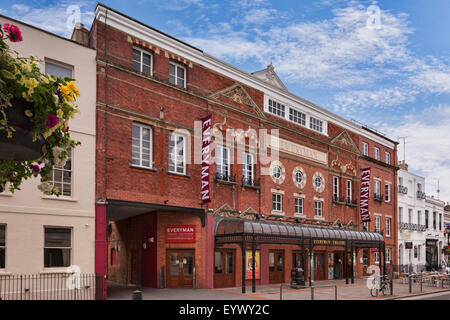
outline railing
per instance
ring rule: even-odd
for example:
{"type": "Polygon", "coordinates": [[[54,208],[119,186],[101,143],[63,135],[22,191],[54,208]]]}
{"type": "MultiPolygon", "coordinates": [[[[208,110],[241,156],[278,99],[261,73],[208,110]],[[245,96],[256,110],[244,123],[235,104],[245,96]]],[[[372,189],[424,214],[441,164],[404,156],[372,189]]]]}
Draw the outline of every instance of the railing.
{"type": "Polygon", "coordinates": [[[425,192],[421,191],[417,191],[417,198],[420,199],[425,199],[426,197],[426,196],[425,192]]]}
{"type": "Polygon", "coordinates": [[[260,179],[256,180],[252,178],[243,176],[241,182],[241,186],[244,187],[256,188],[260,188],[260,179]]]}
{"type": "Polygon", "coordinates": [[[405,230],[420,231],[424,231],[426,230],[426,226],[424,225],[415,224],[409,223],[400,222],[399,226],[400,230],[405,230]]]}
{"type": "Polygon", "coordinates": [[[56,274],[19,275],[0,275],[0,300],[93,300],[102,298],[102,283],[103,279],[101,275],[89,274],[60,273],[56,274]]]}
{"type": "Polygon", "coordinates": [[[382,202],[383,200],[383,195],[381,194],[374,194],[374,200],[377,201],[382,202]]]}
{"type": "MultiPolygon", "coordinates": [[[[335,287],[335,300],[337,300],[337,295],[338,297],[337,290],[337,285],[323,285],[321,286],[307,286],[296,288],[297,290],[306,289],[310,288],[311,290],[311,300],[314,300],[314,289],[319,288],[335,287]]],[[[281,284],[280,287],[280,300],[282,300],[282,288],[285,287],[292,287],[288,284],[281,284]]]]}
{"type": "Polygon", "coordinates": [[[402,185],[399,185],[398,188],[398,192],[402,194],[408,194],[408,188],[402,185]]]}
{"type": "Polygon", "coordinates": [[[345,204],[345,200],[344,197],[339,197],[335,195],[333,195],[332,202],[335,203],[341,204],[345,204]]]}
{"type": "Polygon", "coordinates": [[[223,182],[236,183],[236,175],[232,176],[227,174],[217,173],[216,176],[216,181],[223,182]]]}

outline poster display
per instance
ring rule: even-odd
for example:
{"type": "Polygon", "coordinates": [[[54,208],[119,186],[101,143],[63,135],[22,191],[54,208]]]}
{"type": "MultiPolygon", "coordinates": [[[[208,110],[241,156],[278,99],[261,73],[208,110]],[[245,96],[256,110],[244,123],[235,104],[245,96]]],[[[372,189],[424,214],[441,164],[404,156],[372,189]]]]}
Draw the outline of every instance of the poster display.
{"type": "MultiPolygon", "coordinates": [[[[246,280],[249,280],[253,279],[252,265],[253,259],[252,255],[252,251],[246,251],[246,280]]],[[[255,254],[255,279],[259,280],[260,278],[260,251],[256,251],[255,254]]]]}

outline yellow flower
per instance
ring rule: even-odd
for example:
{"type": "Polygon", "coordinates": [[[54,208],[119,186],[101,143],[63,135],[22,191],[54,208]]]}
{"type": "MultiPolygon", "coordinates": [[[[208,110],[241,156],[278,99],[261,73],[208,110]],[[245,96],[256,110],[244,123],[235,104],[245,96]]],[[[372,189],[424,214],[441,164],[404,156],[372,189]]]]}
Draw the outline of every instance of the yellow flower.
{"type": "Polygon", "coordinates": [[[0,125],[6,126],[6,120],[2,119],[4,120],[0,120],[0,125]]]}
{"type": "Polygon", "coordinates": [[[59,109],[57,112],[57,117],[61,119],[63,116],[63,110],[59,109]]]}
{"type": "Polygon", "coordinates": [[[9,131],[8,132],[7,138],[12,138],[12,133],[13,132],[9,131]]]}
{"type": "Polygon", "coordinates": [[[27,96],[26,92],[22,92],[22,97],[26,99],[27,99],[28,96],[27,96]]]}
{"type": "Polygon", "coordinates": [[[33,116],[32,112],[30,110],[26,110],[25,113],[26,116],[31,117],[33,116]]]}
{"type": "Polygon", "coordinates": [[[44,84],[48,84],[49,82],[49,80],[46,76],[42,75],[40,77],[41,80],[44,84]]]}
{"type": "Polygon", "coordinates": [[[25,87],[29,89],[33,89],[39,84],[37,80],[35,78],[31,78],[25,81],[25,87]]]}

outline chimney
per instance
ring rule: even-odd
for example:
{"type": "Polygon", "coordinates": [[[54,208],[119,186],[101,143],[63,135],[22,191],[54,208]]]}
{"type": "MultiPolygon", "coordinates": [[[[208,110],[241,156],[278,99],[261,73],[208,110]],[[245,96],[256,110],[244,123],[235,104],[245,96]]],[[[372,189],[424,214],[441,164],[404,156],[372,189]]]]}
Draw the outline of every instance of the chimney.
{"type": "Polygon", "coordinates": [[[82,23],[79,22],[75,24],[74,29],[72,34],[71,39],[72,40],[76,42],[85,46],[88,46],[89,38],[89,30],[86,29],[82,23]]]}
{"type": "Polygon", "coordinates": [[[401,160],[403,161],[399,161],[399,165],[400,169],[407,171],[408,171],[408,166],[405,161],[406,160],[401,160]]]}

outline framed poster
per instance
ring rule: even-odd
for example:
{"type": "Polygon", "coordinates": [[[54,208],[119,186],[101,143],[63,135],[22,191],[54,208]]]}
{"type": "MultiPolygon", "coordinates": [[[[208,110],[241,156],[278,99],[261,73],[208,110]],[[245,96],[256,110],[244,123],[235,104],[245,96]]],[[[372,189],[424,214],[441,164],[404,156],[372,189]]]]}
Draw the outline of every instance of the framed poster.
{"type": "MultiPolygon", "coordinates": [[[[246,280],[250,280],[253,278],[252,265],[253,259],[252,255],[252,251],[246,251],[246,280]]],[[[255,279],[260,280],[260,251],[258,250],[256,251],[255,252],[255,279]]]]}

